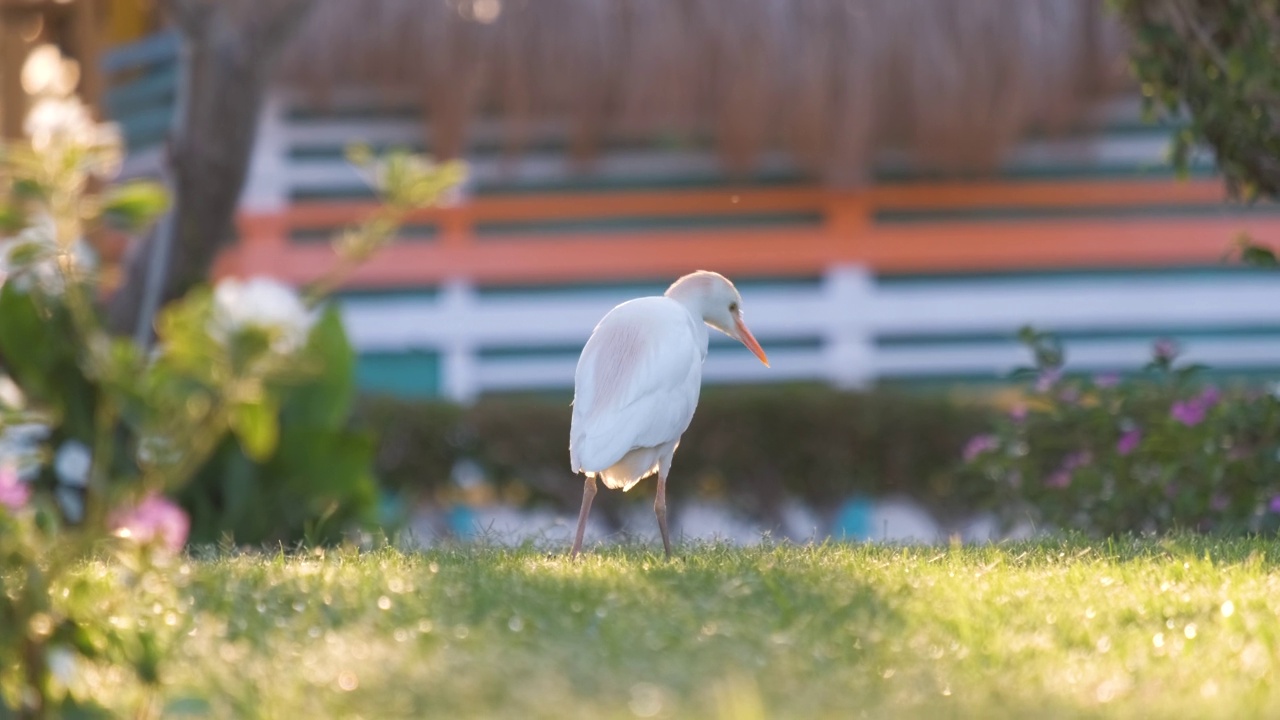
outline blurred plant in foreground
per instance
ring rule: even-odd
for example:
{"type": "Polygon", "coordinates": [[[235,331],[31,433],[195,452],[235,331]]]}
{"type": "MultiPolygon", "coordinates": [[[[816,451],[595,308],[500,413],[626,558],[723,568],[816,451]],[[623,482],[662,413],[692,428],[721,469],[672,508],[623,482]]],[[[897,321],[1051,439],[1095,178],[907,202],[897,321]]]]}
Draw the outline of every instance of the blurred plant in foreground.
{"type": "Polygon", "coordinates": [[[82,622],[76,608],[93,607],[90,587],[67,572],[95,558],[108,576],[138,592],[176,592],[181,585],[169,566],[191,531],[238,530],[237,519],[196,514],[195,522],[168,497],[217,498],[220,514],[237,501],[293,510],[281,523],[313,522],[322,515],[337,517],[345,504],[370,503],[369,451],[334,452],[351,445],[342,434],[351,392],[351,352],[335,308],[320,306],[328,289],[339,285],[345,273],[391,240],[402,218],[456,182],[460,167],[436,167],[399,153],[382,162],[402,168],[380,187],[390,209],[346,233],[337,243],[340,263],[305,300],[291,289],[267,279],[223,280],[216,288],[198,288],[166,308],[157,319],[154,349],[107,333],[99,311],[99,275],[87,237],[106,225],[140,227],[165,209],[166,195],[158,185],[140,182],[99,189],[120,167],[120,133],[92,121],[83,105],[71,100],[33,115],[27,128],[31,141],[0,146],[0,366],[0,673],[0,717],[98,717],[91,700],[77,696],[77,666],[88,661],[130,665],[143,685],[156,686],[170,627],[143,619],[105,626],[82,622]],[[215,461],[235,455],[246,464],[289,475],[288,483],[264,472],[250,487],[215,461]]]}
{"type": "Polygon", "coordinates": [[[1253,390],[1229,392],[1200,380],[1200,366],[1178,364],[1179,348],[1169,340],[1157,341],[1143,373],[1129,378],[1107,373],[1089,378],[1063,375],[1064,353],[1054,337],[1025,328],[1020,336],[1035,356],[1035,367],[1018,371],[1032,386],[1026,404],[1016,407],[988,433],[971,438],[964,451],[965,470],[982,481],[1001,484],[1021,505],[1010,512],[1032,512],[1037,519],[1059,528],[1074,528],[1097,534],[1164,531],[1182,529],[1231,533],[1269,531],[1280,525],[1280,387],[1269,393],[1253,390]]]}

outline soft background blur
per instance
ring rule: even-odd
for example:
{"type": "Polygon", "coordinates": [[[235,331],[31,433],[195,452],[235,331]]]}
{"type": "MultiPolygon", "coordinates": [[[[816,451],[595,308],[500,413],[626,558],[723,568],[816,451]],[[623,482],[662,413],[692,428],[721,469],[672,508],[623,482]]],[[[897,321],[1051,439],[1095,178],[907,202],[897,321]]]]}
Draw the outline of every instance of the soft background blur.
{"type": "MultiPolygon", "coordinates": [[[[1147,361],[1153,339],[1167,337],[1226,381],[1260,382],[1280,366],[1280,280],[1222,261],[1239,232],[1275,237],[1280,225],[1274,206],[1228,206],[1208,153],[1192,156],[1189,179],[1177,180],[1168,156],[1174,127],[1145,124],[1126,60],[1127,36],[1101,0],[902,1],[331,0],[317,4],[285,48],[255,120],[258,132],[230,243],[218,260],[218,275],[269,275],[302,284],[331,266],[330,232],[367,215],[373,206],[367,185],[342,156],[349,143],[411,148],[468,161],[472,176],[454,204],[418,213],[399,242],[359,270],[340,296],[366,399],[358,421],[378,432],[387,518],[411,522],[423,538],[491,532],[561,533],[560,517],[575,509],[579,487],[567,470],[568,404],[577,354],[598,318],[623,299],[660,292],[678,275],[701,267],[726,273],[743,292],[747,319],[773,362],[768,371],[734,343],[713,341],[702,408],[677,457],[672,512],[687,534],[721,533],[748,540],[764,529],[790,536],[935,537],[940,531],[989,536],[992,489],[959,482],[955,468],[965,441],[1019,397],[1007,374],[1029,358],[1014,336],[1027,323],[1064,339],[1070,370],[1129,373],[1147,361]]],[[[159,175],[181,87],[179,36],[147,0],[0,0],[0,129],[12,136],[41,84],[71,83],[125,132],[128,176],[159,175]]],[[[596,533],[653,532],[646,502],[603,494],[596,533]]],[[[99,247],[109,262],[122,259],[128,240],[116,237],[99,247]]],[[[196,108],[214,118],[234,107],[196,108]]]]}

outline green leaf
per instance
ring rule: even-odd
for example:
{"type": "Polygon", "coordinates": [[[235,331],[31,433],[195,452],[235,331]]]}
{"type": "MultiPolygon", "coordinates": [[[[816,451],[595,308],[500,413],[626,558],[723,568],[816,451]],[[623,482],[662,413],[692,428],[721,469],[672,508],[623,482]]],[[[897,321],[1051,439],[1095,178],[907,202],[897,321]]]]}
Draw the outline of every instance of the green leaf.
{"type": "Polygon", "coordinates": [[[331,496],[339,496],[349,491],[358,478],[370,472],[375,445],[372,435],[355,432],[333,432],[311,428],[291,426],[286,429],[279,456],[272,464],[270,475],[285,484],[294,483],[300,492],[331,496]]]}
{"type": "Polygon", "coordinates": [[[167,717],[196,716],[201,717],[211,715],[212,707],[207,699],[196,696],[186,696],[172,699],[165,704],[163,715],[167,717]]]}
{"type": "Polygon", "coordinates": [[[264,397],[256,402],[241,403],[233,407],[231,415],[231,426],[247,456],[259,462],[264,462],[270,458],[275,451],[279,440],[279,409],[274,398],[264,397]]]}
{"type": "Polygon", "coordinates": [[[45,189],[36,181],[29,178],[18,178],[13,181],[12,192],[15,198],[26,200],[42,200],[45,196],[45,189]]]}
{"type": "Polygon", "coordinates": [[[68,694],[62,699],[57,708],[56,716],[65,720],[108,720],[115,716],[105,708],[91,701],[79,701],[72,695],[68,694]]]}
{"type": "Polygon", "coordinates": [[[1253,243],[1247,240],[1241,240],[1241,258],[1243,263],[1252,267],[1267,268],[1275,268],[1280,264],[1274,251],[1268,247],[1253,243]]]}
{"type": "Polygon", "coordinates": [[[311,332],[305,354],[308,359],[320,364],[318,375],[310,378],[306,384],[291,391],[286,406],[286,412],[291,422],[303,423],[310,426],[335,429],[343,426],[350,412],[356,394],[355,377],[356,355],[348,339],[337,307],[330,304],[311,332]]]}
{"type": "Polygon", "coordinates": [[[13,233],[22,229],[25,225],[25,219],[17,207],[7,205],[0,205],[0,232],[9,233],[13,233]]]}
{"type": "Polygon", "coordinates": [[[169,196],[163,185],[148,181],[135,181],[111,188],[104,196],[102,212],[104,221],[113,226],[128,230],[136,230],[146,226],[166,210],[169,203],[169,196]]]}
{"type": "Polygon", "coordinates": [[[137,653],[133,660],[134,669],[139,679],[144,683],[150,685],[157,685],[160,679],[159,668],[161,660],[161,652],[154,631],[147,630],[138,632],[138,644],[137,653]]]}

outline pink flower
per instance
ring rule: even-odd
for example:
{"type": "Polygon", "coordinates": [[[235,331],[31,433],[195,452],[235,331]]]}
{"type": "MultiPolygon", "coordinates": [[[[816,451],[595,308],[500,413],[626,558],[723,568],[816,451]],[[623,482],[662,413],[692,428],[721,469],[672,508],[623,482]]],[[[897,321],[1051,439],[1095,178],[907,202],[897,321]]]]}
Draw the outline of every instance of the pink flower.
{"type": "Polygon", "coordinates": [[[1072,479],[1071,472],[1064,468],[1059,468],[1045,480],[1045,484],[1050,487],[1062,489],[1070,486],[1072,479]]]}
{"type": "Polygon", "coordinates": [[[1171,408],[1171,416],[1179,422],[1189,427],[1195,426],[1204,420],[1206,409],[1202,405],[1192,399],[1191,401],[1178,401],[1173,404],[1171,408]]]}
{"type": "Polygon", "coordinates": [[[1171,361],[1177,356],[1179,349],[1175,341],[1168,338],[1163,338],[1156,341],[1153,345],[1153,355],[1156,360],[1167,362],[1171,361]]]}
{"type": "Polygon", "coordinates": [[[1055,488],[1065,488],[1070,486],[1073,478],[1073,471],[1079,468],[1090,464],[1093,459],[1092,453],[1086,449],[1068,454],[1064,459],[1060,467],[1044,480],[1047,486],[1055,488]]]}
{"type": "Polygon", "coordinates": [[[1227,496],[1220,494],[1215,494],[1211,499],[1210,506],[1212,510],[1219,512],[1226,510],[1230,506],[1230,501],[1227,496]]]}
{"type": "Polygon", "coordinates": [[[1199,397],[1200,402],[1207,407],[1211,407],[1217,404],[1221,397],[1220,391],[1215,386],[1207,386],[1201,393],[1199,397]]]}
{"type": "Polygon", "coordinates": [[[1094,381],[1095,386],[1103,388],[1109,388],[1117,386],[1120,381],[1120,375],[1117,373],[1111,372],[1109,373],[1103,373],[1095,376],[1094,381]]]}
{"type": "Polygon", "coordinates": [[[1197,425],[1205,419],[1208,410],[1218,403],[1220,396],[1219,391],[1213,387],[1207,387],[1198,396],[1184,401],[1176,401],[1171,407],[1171,416],[1176,420],[1189,427],[1197,425]]]}
{"type": "Polygon", "coordinates": [[[1116,445],[1116,450],[1119,455],[1126,456],[1132,453],[1138,446],[1142,438],[1142,434],[1140,429],[1135,428],[1122,433],[1116,445]]]}
{"type": "Polygon", "coordinates": [[[158,538],[162,546],[173,552],[179,552],[185,544],[189,532],[190,522],[184,511],[171,501],[159,494],[150,494],[135,507],[122,511],[118,510],[112,513],[109,524],[117,536],[132,539],[144,544],[158,538]]]}
{"type": "Polygon", "coordinates": [[[1061,369],[1057,367],[1053,367],[1042,370],[1037,379],[1035,386],[1036,391],[1042,393],[1048,392],[1061,379],[1062,373],[1061,369]]]}
{"type": "Polygon", "coordinates": [[[1010,409],[1009,414],[1010,418],[1016,423],[1022,423],[1026,419],[1028,412],[1026,405],[1022,403],[1017,403],[1010,409]]]}
{"type": "Polygon", "coordinates": [[[1273,513],[1280,513],[1280,495],[1276,495],[1271,498],[1268,506],[1269,510],[1273,513]]]}
{"type": "Polygon", "coordinates": [[[966,462],[970,462],[983,453],[997,449],[999,445],[998,437],[990,434],[976,435],[967,442],[963,450],[963,457],[966,462]]]}
{"type": "Polygon", "coordinates": [[[10,465],[0,466],[0,505],[12,511],[18,510],[26,505],[30,497],[30,487],[21,481],[15,468],[10,465]]]}
{"type": "Polygon", "coordinates": [[[1072,470],[1092,463],[1092,453],[1086,449],[1069,454],[1064,460],[1063,467],[1068,470],[1072,470]]]}

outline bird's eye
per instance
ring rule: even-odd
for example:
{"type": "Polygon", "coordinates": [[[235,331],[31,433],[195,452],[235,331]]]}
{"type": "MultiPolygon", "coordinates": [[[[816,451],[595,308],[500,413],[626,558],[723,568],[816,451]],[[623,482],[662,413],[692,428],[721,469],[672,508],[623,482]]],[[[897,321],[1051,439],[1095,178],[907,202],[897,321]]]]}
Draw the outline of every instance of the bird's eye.
{"type": "Polygon", "coordinates": [[[739,306],[737,302],[734,302],[729,304],[729,309],[731,313],[735,313],[739,311],[739,306]]]}

